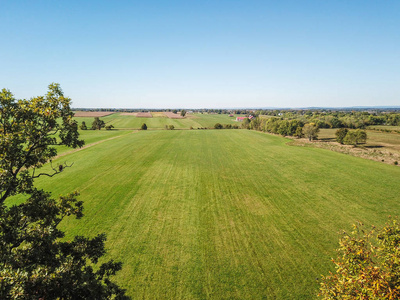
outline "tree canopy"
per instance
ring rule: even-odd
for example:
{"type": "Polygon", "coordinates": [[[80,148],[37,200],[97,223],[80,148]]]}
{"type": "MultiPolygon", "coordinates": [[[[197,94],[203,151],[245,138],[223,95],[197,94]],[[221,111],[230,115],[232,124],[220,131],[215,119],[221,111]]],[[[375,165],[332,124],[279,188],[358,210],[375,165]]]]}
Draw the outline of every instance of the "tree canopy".
{"type": "Polygon", "coordinates": [[[93,266],[105,252],[104,243],[106,238],[104,234],[100,234],[93,238],[78,236],[71,241],[61,240],[66,235],[57,227],[66,216],[83,217],[83,203],[77,200],[78,193],[74,192],[54,200],[49,193],[35,187],[34,179],[43,176],[53,177],[72,165],[62,164],[53,167],[52,160],[57,154],[55,145],[63,145],[74,148],[83,146],[84,142],[79,139],[77,123],[72,119],[73,113],[70,108],[70,99],[64,96],[59,84],[50,84],[47,96],[41,96],[27,100],[16,100],[10,91],[3,89],[0,94],[0,299],[7,299],[127,299],[123,290],[109,279],[121,268],[121,263],[111,261],[101,264],[95,271],[93,266]],[[24,194],[27,200],[18,205],[8,206],[4,202],[15,194],[24,194]],[[51,167],[51,172],[38,172],[48,161],[51,167]]]}
{"type": "Polygon", "coordinates": [[[332,261],[336,268],[336,273],[331,273],[327,276],[323,276],[320,289],[320,297],[324,299],[400,299],[400,227],[397,219],[393,219],[382,228],[376,228],[368,229],[361,223],[354,225],[354,230],[350,233],[344,232],[340,242],[340,246],[338,250],[338,257],[332,261]]]}

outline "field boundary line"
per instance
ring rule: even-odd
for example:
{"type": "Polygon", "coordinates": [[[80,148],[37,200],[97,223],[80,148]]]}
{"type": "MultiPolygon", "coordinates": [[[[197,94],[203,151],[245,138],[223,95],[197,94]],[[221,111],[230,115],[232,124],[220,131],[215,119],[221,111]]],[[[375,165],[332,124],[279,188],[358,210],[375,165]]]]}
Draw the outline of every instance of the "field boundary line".
{"type": "MultiPolygon", "coordinates": [[[[112,137],[102,140],[86,145],[80,148],[71,150],[58,155],[53,158],[53,159],[57,159],[64,156],[80,151],[86,149],[104,142],[119,138],[125,135],[118,135],[120,136],[116,136],[112,137]]],[[[130,133],[131,134],[138,132],[138,130],[135,130],[130,133]]]]}

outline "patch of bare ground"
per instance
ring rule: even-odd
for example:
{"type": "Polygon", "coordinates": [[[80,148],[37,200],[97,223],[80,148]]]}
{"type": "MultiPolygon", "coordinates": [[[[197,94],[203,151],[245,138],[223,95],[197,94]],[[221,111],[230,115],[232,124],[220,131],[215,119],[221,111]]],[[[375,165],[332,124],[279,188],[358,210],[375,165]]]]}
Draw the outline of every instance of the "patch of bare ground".
{"type": "Polygon", "coordinates": [[[168,118],[173,119],[183,119],[184,117],[178,114],[171,112],[164,112],[164,116],[165,114],[168,118]]]}
{"type": "Polygon", "coordinates": [[[165,113],[161,111],[162,112],[151,112],[153,116],[154,117],[158,117],[163,118],[167,117],[163,114],[165,113]]]}
{"type": "Polygon", "coordinates": [[[359,145],[355,147],[351,145],[342,145],[336,142],[328,141],[314,140],[316,141],[310,141],[307,139],[292,139],[292,141],[286,144],[296,146],[310,147],[321,148],[354,156],[362,158],[381,162],[393,165],[397,162],[400,164],[400,153],[391,152],[383,147],[375,147],[377,148],[366,147],[362,145],[359,145]]]}
{"type": "Polygon", "coordinates": [[[129,113],[120,113],[121,116],[135,116],[138,114],[136,113],[133,112],[129,113]]]}
{"type": "Polygon", "coordinates": [[[153,117],[151,113],[149,112],[140,112],[136,114],[136,117],[143,118],[151,118],[153,117]]]}
{"type": "Polygon", "coordinates": [[[74,111],[74,116],[77,117],[102,117],[107,116],[113,114],[114,114],[114,112],[110,112],[94,111],[76,111],[75,113],[74,111]]]}

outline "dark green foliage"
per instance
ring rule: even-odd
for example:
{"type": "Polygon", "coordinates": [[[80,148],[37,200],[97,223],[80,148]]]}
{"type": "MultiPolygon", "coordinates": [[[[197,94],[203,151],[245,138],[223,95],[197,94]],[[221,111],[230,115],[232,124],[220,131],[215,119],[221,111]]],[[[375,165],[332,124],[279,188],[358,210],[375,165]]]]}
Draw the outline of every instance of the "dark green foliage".
{"type": "Polygon", "coordinates": [[[104,129],[109,130],[111,130],[115,127],[112,125],[108,125],[104,127],[106,128],[104,129]]]}
{"type": "Polygon", "coordinates": [[[82,121],[82,123],[80,127],[81,130],[87,130],[87,126],[85,122],[86,121],[82,121]]]}
{"type": "Polygon", "coordinates": [[[300,138],[304,137],[304,136],[303,132],[302,127],[297,127],[294,135],[295,137],[300,138]]]}
{"type": "Polygon", "coordinates": [[[110,281],[109,277],[122,268],[121,264],[112,261],[102,264],[96,272],[92,267],[105,253],[105,236],[101,234],[91,239],[79,236],[70,241],[61,241],[65,234],[57,228],[59,224],[67,216],[82,217],[83,203],[77,200],[78,193],[61,196],[56,200],[51,198],[50,194],[38,189],[34,185],[34,179],[43,176],[52,177],[71,165],[66,164],[53,167],[50,173],[36,171],[58,154],[53,145],[63,145],[75,148],[83,145],[83,141],[78,139],[78,127],[76,122],[72,120],[73,114],[70,108],[70,99],[64,96],[58,84],[50,84],[48,95],[28,100],[15,100],[10,92],[4,89],[0,94],[0,206],[0,299],[111,299],[127,299],[123,290],[110,281]],[[28,199],[21,204],[9,207],[4,204],[11,195],[24,194],[28,199]],[[57,133],[60,139],[55,139],[57,133]]]}
{"type": "Polygon", "coordinates": [[[183,109],[180,113],[181,116],[184,117],[185,117],[186,113],[185,109],[184,111],[183,109]]]}
{"type": "Polygon", "coordinates": [[[223,129],[223,125],[219,123],[217,123],[214,125],[214,129],[223,129]]]}
{"type": "Polygon", "coordinates": [[[344,128],[341,128],[337,130],[335,134],[336,136],[336,141],[341,144],[343,144],[344,139],[346,136],[348,132],[348,129],[344,128]]]}
{"type": "Polygon", "coordinates": [[[92,130],[100,130],[105,127],[105,123],[104,121],[99,119],[99,117],[95,117],[93,122],[92,125],[92,130]]]}
{"type": "Polygon", "coordinates": [[[365,131],[358,129],[354,131],[349,131],[346,135],[343,140],[343,143],[349,145],[353,145],[355,146],[361,143],[365,143],[367,139],[367,135],[365,131]]]}
{"type": "Polygon", "coordinates": [[[251,123],[249,119],[248,118],[244,118],[246,119],[243,119],[241,126],[241,128],[246,129],[250,129],[250,123],[251,123]]]}
{"type": "Polygon", "coordinates": [[[147,130],[147,126],[144,122],[141,126],[141,130],[147,130]]]}
{"type": "Polygon", "coordinates": [[[309,139],[309,141],[310,141],[314,140],[318,138],[319,128],[315,124],[311,123],[312,124],[306,124],[303,128],[303,132],[305,137],[309,139]]]}
{"type": "Polygon", "coordinates": [[[168,128],[170,130],[174,130],[175,126],[174,128],[174,125],[169,125],[168,128]]]}

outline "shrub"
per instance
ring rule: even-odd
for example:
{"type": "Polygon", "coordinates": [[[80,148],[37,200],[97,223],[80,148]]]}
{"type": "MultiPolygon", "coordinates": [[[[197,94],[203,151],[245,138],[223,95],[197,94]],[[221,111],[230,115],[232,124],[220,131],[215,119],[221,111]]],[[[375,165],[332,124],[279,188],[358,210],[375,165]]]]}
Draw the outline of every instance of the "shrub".
{"type": "Polygon", "coordinates": [[[223,129],[223,125],[219,123],[216,123],[214,126],[215,129],[223,129]]]}
{"type": "Polygon", "coordinates": [[[141,126],[141,130],[147,130],[147,126],[144,122],[141,126]]]}
{"type": "Polygon", "coordinates": [[[80,127],[81,130],[87,130],[87,126],[85,122],[86,121],[82,121],[82,123],[80,127]]]}
{"type": "Polygon", "coordinates": [[[341,144],[343,144],[343,142],[345,138],[348,133],[348,129],[344,128],[341,128],[337,130],[335,134],[336,136],[336,141],[341,144]]]}

